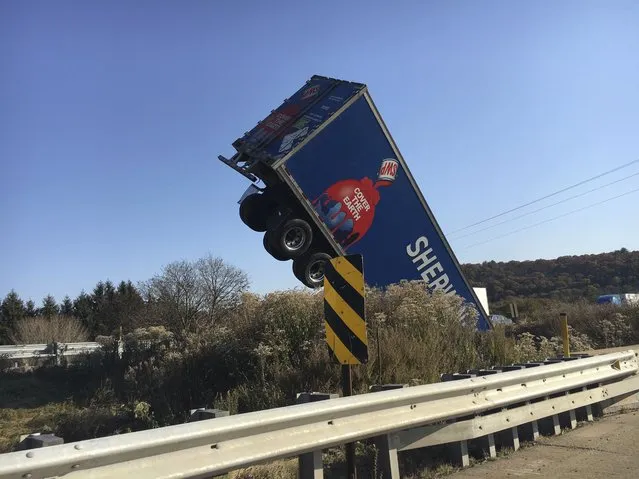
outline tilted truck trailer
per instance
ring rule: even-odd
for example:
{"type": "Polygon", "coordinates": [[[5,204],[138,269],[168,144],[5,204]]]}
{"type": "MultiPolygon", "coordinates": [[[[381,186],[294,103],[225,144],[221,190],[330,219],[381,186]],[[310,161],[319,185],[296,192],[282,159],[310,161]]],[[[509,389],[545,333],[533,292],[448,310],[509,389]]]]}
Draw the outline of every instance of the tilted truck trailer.
{"type": "Polygon", "coordinates": [[[372,286],[383,287],[405,280],[425,280],[430,290],[459,295],[478,309],[477,327],[482,331],[491,328],[486,312],[462,272],[458,262],[372,100],[366,85],[316,75],[256,126],[232,144],[236,152],[229,160],[220,154],[219,159],[253,182],[242,196],[239,209],[241,219],[252,230],[264,233],[263,246],[278,261],[292,260],[293,273],[300,282],[311,288],[323,286],[324,262],[332,257],[348,254],[363,254],[366,282],[372,286]]]}

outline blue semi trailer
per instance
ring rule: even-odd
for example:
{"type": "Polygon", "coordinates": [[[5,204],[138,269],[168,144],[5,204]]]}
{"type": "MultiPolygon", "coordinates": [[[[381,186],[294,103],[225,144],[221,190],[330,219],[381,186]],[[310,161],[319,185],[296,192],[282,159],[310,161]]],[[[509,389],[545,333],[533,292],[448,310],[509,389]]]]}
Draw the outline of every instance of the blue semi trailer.
{"type": "Polygon", "coordinates": [[[236,153],[229,159],[219,155],[220,160],[253,182],[240,200],[239,216],[249,228],[264,233],[263,246],[278,261],[292,260],[293,273],[300,282],[313,289],[323,284],[325,260],[339,255],[359,253],[363,255],[366,267],[366,283],[382,287],[405,280],[425,280],[430,289],[461,296],[479,310],[478,329],[485,330],[491,328],[486,312],[461,271],[459,264],[372,100],[366,85],[315,75],[256,126],[233,143],[236,153]]]}

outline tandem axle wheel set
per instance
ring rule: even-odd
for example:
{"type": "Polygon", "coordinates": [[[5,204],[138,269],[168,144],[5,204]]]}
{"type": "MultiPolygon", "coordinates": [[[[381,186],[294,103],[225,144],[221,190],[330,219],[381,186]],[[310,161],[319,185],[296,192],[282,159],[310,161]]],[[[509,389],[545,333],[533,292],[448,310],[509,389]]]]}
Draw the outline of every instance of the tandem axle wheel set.
{"type": "Polygon", "coordinates": [[[275,259],[281,261],[293,260],[292,268],[295,277],[306,286],[314,289],[322,286],[324,279],[324,268],[325,262],[331,259],[331,255],[327,254],[324,246],[320,244],[319,235],[315,235],[310,222],[300,213],[286,206],[288,202],[274,194],[269,193],[268,188],[264,192],[250,194],[240,203],[239,214],[244,224],[256,232],[264,232],[263,243],[264,249],[275,259]]]}

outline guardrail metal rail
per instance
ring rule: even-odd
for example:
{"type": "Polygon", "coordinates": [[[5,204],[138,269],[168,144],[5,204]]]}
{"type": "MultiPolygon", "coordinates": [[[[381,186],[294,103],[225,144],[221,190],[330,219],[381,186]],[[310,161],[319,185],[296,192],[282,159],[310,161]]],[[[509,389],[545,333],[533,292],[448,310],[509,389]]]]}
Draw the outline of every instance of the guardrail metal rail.
{"type": "MultiPolygon", "coordinates": [[[[8,359],[25,359],[47,357],[51,357],[56,355],[56,351],[53,344],[36,344],[14,345],[6,345],[0,346],[0,357],[8,359]]],[[[75,343],[57,343],[58,355],[70,356],[93,352],[101,347],[100,343],[92,342],[79,342],[75,343]]]]}
{"type": "Polygon", "coordinates": [[[540,363],[528,363],[492,370],[481,370],[443,378],[449,381],[432,384],[394,389],[243,414],[54,446],[46,448],[0,455],[0,479],[64,477],[69,479],[134,477],[138,479],[162,478],[166,479],[211,477],[237,469],[275,460],[299,456],[312,458],[300,472],[302,477],[322,477],[321,450],[359,440],[374,439],[381,449],[379,469],[384,478],[399,478],[398,453],[412,449],[451,443],[457,448],[460,463],[467,462],[469,440],[484,440],[491,455],[495,452],[494,436],[499,433],[516,449],[519,444],[519,432],[526,429],[532,439],[538,438],[540,422],[546,420],[556,434],[563,415],[569,427],[575,427],[577,412],[592,421],[593,406],[604,406],[639,391],[639,365],[636,352],[629,351],[604,355],[551,360],[540,363]]]}

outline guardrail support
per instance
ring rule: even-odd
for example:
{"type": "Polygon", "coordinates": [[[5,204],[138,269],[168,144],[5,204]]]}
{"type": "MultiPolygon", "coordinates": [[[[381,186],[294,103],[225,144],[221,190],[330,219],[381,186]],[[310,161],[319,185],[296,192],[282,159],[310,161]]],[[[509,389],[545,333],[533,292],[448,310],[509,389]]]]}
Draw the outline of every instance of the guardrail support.
{"type": "MultiPolygon", "coordinates": [[[[585,406],[585,420],[589,422],[594,422],[592,405],[589,404],[585,406]]],[[[587,391],[588,388],[585,385],[583,388],[582,386],[582,391],[587,391]]]]}
{"type": "MultiPolygon", "coordinates": [[[[577,425],[576,414],[576,413],[575,409],[571,409],[562,415],[564,420],[565,425],[571,429],[575,429],[577,425]]],[[[569,396],[571,394],[567,391],[566,390],[565,395],[565,396],[569,396]]]]}
{"type": "Polygon", "coordinates": [[[32,433],[31,434],[22,435],[17,450],[26,450],[30,449],[48,447],[57,445],[64,444],[64,439],[53,434],[32,433]]]}
{"type": "Polygon", "coordinates": [[[450,448],[452,462],[456,465],[462,467],[468,467],[470,464],[468,449],[468,440],[464,440],[451,444],[451,450],[450,448]]]}
{"type": "MultiPolygon", "coordinates": [[[[505,430],[500,433],[500,442],[502,445],[502,447],[507,447],[512,449],[515,451],[519,450],[520,445],[518,427],[514,426],[505,430]]],[[[509,410],[503,407],[502,412],[506,412],[509,410]]]]}
{"type": "Polygon", "coordinates": [[[373,440],[377,449],[377,476],[375,479],[401,479],[398,458],[398,452],[396,443],[390,435],[384,435],[382,436],[378,436],[373,440]]]}
{"type": "Polygon", "coordinates": [[[322,451],[313,451],[315,452],[304,454],[299,456],[298,477],[300,479],[323,479],[323,466],[322,451]]]}
{"type": "MultiPolygon", "coordinates": [[[[398,458],[397,441],[398,438],[390,435],[382,435],[374,438],[374,443],[377,450],[377,477],[374,479],[400,479],[400,474],[398,458]]],[[[369,387],[369,392],[377,392],[398,389],[408,388],[408,384],[388,384],[380,385],[376,384],[369,387]]]]}
{"type": "Polygon", "coordinates": [[[197,408],[189,411],[190,413],[189,422],[192,422],[217,418],[229,416],[229,411],[225,410],[215,409],[197,408]]]}
{"type": "MultiPolygon", "coordinates": [[[[526,425],[522,426],[523,433],[526,440],[533,441],[538,441],[540,433],[539,432],[539,425],[537,420],[533,420],[526,425]]],[[[531,405],[531,401],[526,401],[525,404],[527,405],[531,405]]]]}
{"type": "Polygon", "coordinates": [[[490,458],[496,458],[497,454],[496,455],[496,450],[495,439],[494,434],[490,433],[492,434],[488,434],[482,438],[481,437],[482,444],[486,449],[490,458]]]}
{"type": "MultiPolygon", "coordinates": [[[[323,479],[323,468],[322,449],[307,453],[298,456],[298,479],[323,479]]],[[[296,404],[301,404],[337,398],[340,396],[334,393],[302,392],[297,395],[296,404]]]]}
{"type": "MultiPolygon", "coordinates": [[[[546,418],[542,421],[542,425],[543,429],[549,432],[554,435],[561,435],[561,428],[558,413],[553,415],[546,418]]],[[[550,395],[545,397],[546,400],[550,399],[550,395]]]]}

